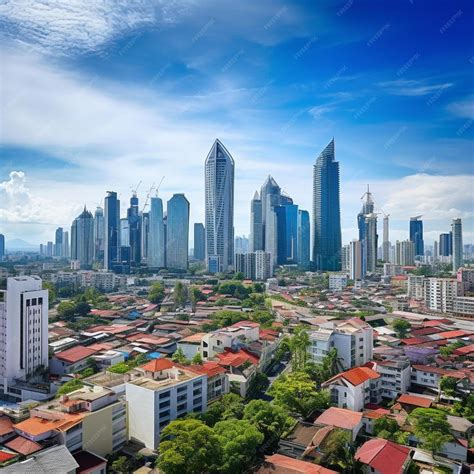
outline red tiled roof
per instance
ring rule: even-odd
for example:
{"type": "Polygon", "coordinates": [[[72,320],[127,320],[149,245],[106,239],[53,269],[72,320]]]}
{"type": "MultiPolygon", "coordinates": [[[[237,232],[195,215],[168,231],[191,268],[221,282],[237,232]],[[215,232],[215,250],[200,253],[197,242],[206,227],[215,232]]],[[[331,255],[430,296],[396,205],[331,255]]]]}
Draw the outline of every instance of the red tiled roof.
{"type": "Polygon", "coordinates": [[[248,361],[255,365],[258,363],[258,358],[242,350],[237,351],[236,353],[228,351],[218,354],[217,353],[218,363],[221,365],[227,366],[238,367],[248,361]]]}
{"type": "Polygon", "coordinates": [[[452,321],[448,319],[440,319],[436,320],[430,320],[423,322],[422,326],[425,327],[435,327],[440,325],[441,324],[453,324],[453,321],[452,321]]]}
{"type": "Polygon", "coordinates": [[[154,359],[143,365],[140,368],[146,371],[154,372],[158,372],[164,370],[170,369],[170,368],[174,367],[174,363],[169,359],[167,358],[163,358],[159,359],[154,359]]]}
{"type": "Polygon", "coordinates": [[[0,450],[0,463],[3,463],[17,456],[17,454],[15,453],[5,452],[7,451],[0,450]]]}
{"type": "Polygon", "coordinates": [[[453,354],[461,356],[467,355],[473,353],[474,353],[474,344],[469,344],[471,345],[467,345],[454,350],[453,353],[453,354]]]}
{"type": "Polygon", "coordinates": [[[257,474],[313,474],[336,474],[336,471],[325,468],[319,465],[304,461],[295,459],[279,454],[274,454],[269,456],[265,456],[265,463],[257,472],[257,474]]]}
{"type": "Polygon", "coordinates": [[[74,347],[73,347],[64,351],[56,353],[54,357],[61,360],[65,361],[69,363],[74,363],[87,358],[99,351],[83,346],[79,345],[74,347]]]}
{"type": "Polygon", "coordinates": [[[433,401],[427,398],[412,395],[404,394],[399,397],[398,402],[402,404],[412,405],[415,406],[425,408],[429,408],[433,401]]]}
{"type": "Polygon", "coordinates": [[[369,380],[379,378],[380,374],[368,367],[357,367],[341,373],[333,377],[327,381],[324,385],[330,384],[332,382],[340,378],[344,378],[346,380],[354,386],[359,385],[369,380]]]}
{"type": "Polygon", "coordinates": [[[183,338],[179,341],[177,342],[184,343],[193,343],[200,344],[202,337],[207,333],[198,332],[183,338]]]}
{"type": "Polygon", "coordinates": [[[411,335],[414,336],[424,336],[443,332],[443,330],[439,328],[435,327],[424,327],[426,328],[416,329],[411,331],[411,335]]]}
{"type": "Polygon", "coordinates": [[[455,378],[462,379],[468,376],[463,372],[458,370],[444,369],[438,367],[434,367],[423,365],[412,365],[412,369],[419,371],[430,373],[435,373],[441,375],[448,375],[455,378]]]}
{"type": "Polygon", "coordinates": [[[206,374],[209,378],[226,372],[224,368],[220,366],[217,362],[207,361],[202,364],[197,364],[185,367],[189,370],[195,373],[200,374],[206,374]]]}
{"type": "Polygon", "coordinates": [[[255,322],[246,320],[243,320],[228,326],[231,327],[237,328],[245,326],[250,327],[260,327],[260,324],[255,322]]]}
{"type": "Polygon", "coordinates": [[[355,459],[369,466],[381,474],[401,474],[404,470],[404,465],[410,454],[410,449],[387,440],[374,438],[368,441],[361,446],[356,452],[355,459]]]}
{"type": "Polygon", "coordinates": [[[12,450],[24,455],[31,454],[38,451],[42,449],[41,445],[35,442],[29,440],[21,436],[18,436],[6,443],[5,442],[5,446],[12,450]]]}
{"type": "Polygon", "coordinates": [[[437,336],[446,339],[456,338],[461,337],[468,336],[472,334],[473,333],[469,331],[459,330],[454,330],[450,331],[447,331],[438,333],[437,336]]]}
{"type": "Polygon", "coordinates": [[[423,339],[415,337],[410,338],[402,339],[401,338],[400,342],[406,345],[413,345],[420,344],[426,341],[423,340],[423,339]]]}
{"type": "Polygon", "coordinates": [[[321,423],[321,424],[334,426],[339,428],[351,430],[355,427],[361,422],[362,418],[362,413],[346,409],[335,407],[330,407],[321,414],[314,422],[321,423]]]}
{"type": "Polygon", "coordinates": [[[11,433],[13,430],[12,422],[10,418],[7,416],[1,416],[0,419],[0,436],[4,436],[7,434],[11,433]]]}

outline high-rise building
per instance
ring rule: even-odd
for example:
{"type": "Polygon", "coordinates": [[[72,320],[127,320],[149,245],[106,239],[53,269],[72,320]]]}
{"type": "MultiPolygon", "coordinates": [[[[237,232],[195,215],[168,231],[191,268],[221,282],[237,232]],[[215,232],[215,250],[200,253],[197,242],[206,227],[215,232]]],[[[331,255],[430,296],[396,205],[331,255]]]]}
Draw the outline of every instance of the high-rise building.
{"type": "Polygon", "coordinates": [[[139,211],[139,201],[136,192],[134,192],[130,200],[130,206],[127,210],[127,217],[129,225],[129,240],[131,260],[131,264],[135,266],[139,265],[141,261],[141,221],[139,211]]]}
{"type": "Polygon", "coordinates": [[[64,231],[63,234],[63,240],[62,247],[63,255],[61,255],[65,258],[70,258],[70,252],[69,237],[69,233],[68,231],[64,231]]]}
{"type": "Polygon", "coordinates": [[[62,227],[58,227],[55,232],[55,233],[54,256],[58,257],[62,257],[63,255],[63,251],[62,247],[63,243],[63,229],[62,227]]]}
{"type": "Polygon", "coordinates": [[[3,260],[4,260],[6,254],[5,247],[5,238],[4,234],[0,234],[0,261],[3,260]]]}
{"type": "Polygon", "coordinates": [[[439,241],[439,255],[442,256],[448,256],[452,255],[452,232],[448,232],[450,233],[444,233],[440,234],[439,241]]]}
{"type": "Polygon", "coordinates": [[[234,226],[234,161],[232,157],[220,141],[216,139],[205,161],[205,220],[206,242],[206,257],[207,267],[210,272],[226,272],[232,268],[234,257],[234,226]]]}
{"type": "Polygon", "coordinates": [[[174,194],[171,199],[167,202],[167,230],[166,253],[166,262],[169,269],[186,271],[188,267],[189,228],[190,203],[183,194],[174,194]]]}
{"type": "Polygon", "coordinates": [[[297,246],[298,242],[298,206],[292,203],[292,202],[275,207],[275,211],[277,220],[277,263],[280,265],[293,264],[297,264],[298,260],[298,250],[297,246]]]}
{"type": "Polygon", "coordinates": [[[282,204],[282,200],[281,189],[274,179],[274,178],[269,175],[261,188],[260,197],[262,205],[262,237],[264,250],[271,253],[273,265],[277,264],[278,258],[278,233],[277,226],[276,207],[282,204]]]}
{"type": "Polygon", "coordinates": [[[130,226],[128,218],[121,218],[120,220],[119,241],[120,247],[130,247],[130,226]]]}
{"type": "Polygon", "coordinates": [[[378,239],[377,230],[377,216],[374,212],[374,203],[371,191],[368,184],[367,189],[362,198],[363,199],[365,197],[362,208],[357,217],[359,237],[362,247],[362,272],[364,276],[369,272],[374,273],[376,268],[378,239]]]}
{"type": "Polygon", "coordinates": [[[119,239],[120,213],[120,202],[117,198],[117,193],[109,191],[105,198],[104,221],[104,266],[105,270],[113,270],[119,259],[119,248],[120,244],[119,239]]]}
{"type": "Polygon", "coordinates": [[[390,261],[390,247],[391,245],[389,235],[389,215],[384,215],[383,222],[383,231],[382,254],[382,260],[386,263],[390,261]]]}
{"type": "Polygon", "coordinates": [[[6,290],[0,290],[0,325],[2,329],[0,333],[0,377],[2,381],[2,391],[5,395],[11,393],[21,395],[21,393],[9,391],[7,387],[27,378],[39,369],[48,367],[48,291],[42,289],[42,280],[35,276],[8,277],[6,290]]]}
{"type": "Polygon", "coordinates": [[[264,248],[262,214],[262,201],[257,190],[251,202],[251,212],[250,235],[250,242],[249,247],[251,252],[258,250],[263,250],[264,248]]]}
{"type": "Polygon", "coordinates": [[[354,281],[358,280],[362,280],[364,276],[362,269],[362,244],[360,240],[354,240],[350,242],[350,264],[349,269],[350,275],[350,279],[354,281]]]}
{"type": "Polygon", "coordinates": [[[439,248],[438,241],[434,241],[433,250],[433,260],[436,261],[438,260],[439,254],[439,248]]]}
{"type": "Polygon", "coordinates": [[[141,261],[144,263],[148,263],[149,246],[150,240],[149,236],[150,230],[150,212],[141,212],[140,214],[141,244],[141,261]]]}
{"type": "Polygon", "coordinates": [[[71,234],[72,238],[71,247],[71,259],[78,261],[82,269],[87,269],[92,267],[94,252],[94,229],[93,231],[94,224],[92,215],[84,205],[84,210],[74,221],[71,227],[71,234]]]}
{"type": "Polygon", "coordinates": [[[462,227],[462,222],[460,218],[457,218],[452,220],[452,268],[453,274],[456,274],[458,269],[463,266],[463,250],[462,227]]]}
{"type": "Polygon", "coordinates": [[[257,280],[265,280],[269,278],[273,275],[273,267],[270,253],[259,250],[259,251],[244,253],[237,253],[235,256],[235,268],[236,272],[243,273],[246,279],[257,280]]]}
{"type": "Polygon", "coordinates": [[[410,240],[403,241],[396,241],[395,250],[395,264],[403,266],[413,266],[415,262],[415,247],[414,243],[410,240]]]}
{"type": "Polygon", "coordinates": [[[205,261],[205,229],[203,223],[194,223],[194,244],[193,255],[195,260],[201,261],[205,261]]]}
{"type": "Polygon", "coordinates": [[[104,258],[104,235],[105,229],[104,216],[104,212],[101,207],[97,207],[94,214],[94,261],[103,264],[104,258]]]}
{"type": "Polygon", "coordinates": [[[421,220],[421,216],[410,217],[410,226],[409,230],[410,240],[414,243],[415,249],[415,257],[424,256],[424,250],[423,227],[423,221],[421,220]]]}
{"type": "Polygon", "coordinates": [[[47,243],[47,247],[46,254],[48,257],[52,257],[54,252],[54,245],[52,241],[48,241],[47,243]]]}
{"type": "Polygon", "coordinates": [[[310,265],[310,220],[308,211],[299,209],[298,212],[298,232],[297,239],[298,237],[297,248],[298,256],[297,260],[298,262],[298,266],[303,269],[309,269],[310,265]]]}
{"type": "Polygon", "coordinates": [[[165,233],[163,217],[163,206],[162,199],[156,196],[151,198],[149,216],[149,230],[147,263],[149,268],[165,268],[165,233]]]}
{"type": "Polygon", "coordinates": [[[333,139],[321,153],[314,164],[313,185],[313,260],[316,271],[338,271],[341,267],[340,259],[341,247],[340,199],[339,163],[335,159],[335,144],[333,139]]]}
{"type": "Polygon", "coordinates": [[[236,236],[235,239],[234,245],[235,253],[245,253],[249,252],[249,239],[245,236],[236,236]]]}
{"type": "Polygon", "coordinates": [[[341,249],[341,270],[344,272],[349,272],[350,270],[350,244],[346,244],[348,245],[343,245],[341,249]]]}

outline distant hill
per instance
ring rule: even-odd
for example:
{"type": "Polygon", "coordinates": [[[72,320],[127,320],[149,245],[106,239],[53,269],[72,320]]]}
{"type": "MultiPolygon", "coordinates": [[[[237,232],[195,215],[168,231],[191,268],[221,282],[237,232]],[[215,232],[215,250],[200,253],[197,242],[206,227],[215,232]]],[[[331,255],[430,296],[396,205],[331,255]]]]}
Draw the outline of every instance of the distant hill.
{"type": "Polygon", "coordinates": [[[8,240],[5,245],[7,250],[11,251],[26,250],[38,250],[38,246],[30,243],[22,239],[11,239],[13,240],[8,240]]]}

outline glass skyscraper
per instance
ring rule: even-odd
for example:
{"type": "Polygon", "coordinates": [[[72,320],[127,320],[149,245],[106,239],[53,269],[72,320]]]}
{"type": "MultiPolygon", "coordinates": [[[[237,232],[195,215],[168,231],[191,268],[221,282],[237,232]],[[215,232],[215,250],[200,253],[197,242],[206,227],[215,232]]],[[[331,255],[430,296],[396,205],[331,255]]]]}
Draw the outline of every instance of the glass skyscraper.
{"type": "Polygon", "coordinates": [[[205,261],[205,229],[203,223],[194,223],[194,246],[193,255],[196,260],[201,261],[205,261]]]}
{"type": "Polygon", "coordinates": [[[162,200],[158,197],[152,197],[150,202],[149,221],[148,248],[147,262],[149,267],[154,268],[161,268],[165,267],[165,230],[163,218],[163,205],[162,200]]]}
{"type": "Polygon", "coordinates": [[[101,207],[97,207],[94,214],[94,261],[99,262],[103,265],[104,255],[104,230],[105,232],[104,223],[104,212],[101,207]]]}
{"type": "Polygon", "coordinates": [[[313,177],[313,261],[315,269],[321,271],[339,271],[341,267],[340,257],[341,251],[340,195],[339,163],[335,159],[335,145],[333,139],[321,153],[315,162],[313,177]]]}
{"type": "Polygon", "coordinates": [[[205,220],[206,242],[206,256],[207,268],[211,272],[225,272],[233,267],[234,253],[234,179],[234,161],[232,157],[220,141],[216,139],[205,161],[205,220]]]}
{"type": "Polygon", "coordinates": [[[120,211],[120,202],[117,198],[117,193],[108,191],[105,199],[104,222],[104,268],[107,270],[113,270],[119,259],[119,248],[120,244],[119,239],[120,211]]]}
{"type": "Polygon", "coordinates": [[[87,269],[92,267],[94,252],[94,242],[93,219],[92,213],[90,212],[84,207],[83,211],[74,221],[71,227],[71,259],[79,261],[81,269],[87,269]]]}
{"type": "Polygon", "coordinates": [[[297,245],[298,261],[298,266],[304,269],[308,269],[310,265],[310,222],[309,211],[299,209],[298,212],[298,241],[297,245]]]}
{"type": "Polygon", "coordinates": [[[415,256],[423,256],[424,254],[423,226],[423,223],[420,216],[410,218],[410,225],[409,229],[410,241],[414,242],[415,250],[415,256]]]}
{"type": "Polygon", "coordinates": [[[188,267],[189,230],[189,223],[190,205],[184,194],[174,194],[171,199],[167,202],[167,226],[166,252],[167,266],[169,269],[186,271],[188,267]]]}
{"type": "Polygon", "coordinates": [[[136,266],[140,264],[141,260],[141,222],[139,212],[139,201],[135,192],[130,199],[130,206],[127,211],[127,217],[129,224],[129,234],[130,256],[131,263],[136,266]]]}
{"type": "Polygon", "coordinates": [[[264,249],[263,226],[262,217],[263,219],[262,208],[262,201],[257,190],[251,202],[251,214],[250,233],[249,246],[251,252],[264,249]]]}
{"type": "Polygon", "coordinates": [[[298,249],[298,205],[288,203],[280,206],[276,206],[275,209],[277,220],[277,263],[280,265],[293,264],[297,264],[298,249]]]}
{"type": "Polygon", "coordinates": [[[462,227],[462,222],[460,218],[452,219],[452,269],[454,275],[457,271],[463,264],[463,250],[462,227]]]}
{"type": "Polygon", "coordinates": [[[442,256],[448,256],[452,255],[452,232],[448,232],[450,233],[446,233],[440,234],[439,241],[439,255],[442,256]]]}

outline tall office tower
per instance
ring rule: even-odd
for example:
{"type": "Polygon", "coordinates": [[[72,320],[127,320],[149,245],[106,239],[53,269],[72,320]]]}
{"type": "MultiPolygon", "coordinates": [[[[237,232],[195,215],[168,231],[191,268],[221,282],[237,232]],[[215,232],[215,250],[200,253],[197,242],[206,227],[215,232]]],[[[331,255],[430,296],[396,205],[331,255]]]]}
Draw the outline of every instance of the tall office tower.
{"type": "Polygon", "coordinates": [[[158,197],[152,197],[150,201],[149,222],[148,245],[147,263],[149,268],[165,268],[165,234],[163,218],[163,206],[162,199],[158,197]]]}
{"type": "Polygon", "coordinates": [[[104,258],[105,229],[104,212],[102,208],[98,206],[95,211],[94,216],[94,261],[103,264],[104,258]]]}
{"type": "Polygon", "coordinates": [[[203,223],[194,223],[194,246],[193,255],[195,260],[201,261],[205,261],[205,229],[203,223]]]}
{"type": "Polygon", "coordinates": [[[433,260],[436,261],[438,260],[439,254],[439,246],[438,241],[434,241],[433,250],[433,260]]]}
{"type": "Polygon", "coordinates": [[[234,182],[234,170],[235,166],[233,158],[220,141],[216,139],[205,161],[205,220],[206,242],[206,266],[211,273],[224,272],[232,269],[234,257],[234,182]]]}
{"type": "Polygon", "coordinates": [[[250,234],[250,241],[249,248],[251,252],[258,250],[263,250],[264,246],[263,234],[262,211],[262,201],[257,190],[251,202],[251,211],[250,234]]]}
{"type": "Polygon", "coordinates": [[[397,241],[395,248],[395,264],[403,266],[413,266],[415,261],[415,247],[414,242],[409,240],[403,241],[397,241]]]}
{"type": "Polygon", "coordinates": [[[119,246],[122,247],[130,247],[130,226],[128,218],[122,218],[120,219],[119,242],[119,246]]]}
{"type": "Polygon", "coordinates": [[[365,216],[365,223],[364,228],[365,232],[363,244],[363,260],[365,260],[365,272],[375,273],[376,269],[377,259],[377,244],[378,240],[377,229],[377,215],[374,213],[365,216]]]}
{"type": "Polygon", "coordinates": [[[340,257],[341,249],[340,192],[339,164],[335,159],[335,144],[333,139],[321,153],[314,164],[313,185],[313,260],[316,271],[338,271],[341,267],[340,257]]]}
{"type": "Polygon", "coordinates": [[[273,269],[271,255],[267,252],[259,250],[259,251],[244,253],[236,253],[235,258],[235,271],[244,274],[245,278],[253,280],[265,280],[269,278],[273,275],[273,269]]]}
{"type": "Polygon", "coordinates": [[[174,194],[171,199],[167,202],[167,231],[166,254],[167,266],[169,269],[186,271],[188,267],[189,228],[189,223],[190,205],[184,194],[174,194]]]}
{"type": "Polygon", "coordinates": [[[297,264],[298,260],[298,250],[297,246],[298,242],[298,206],[292,203],[292,199],[288,203],[275,207],[275,211],[277,220],[277,263],[281,265],[292,264],[297,264]]]}
{"type": "Polygon", "coordinates": [[[46,253],[48,257],[52,257],[53,255],[54,245],[52,241],[48,241],[47,244],[47,249],[46,253]]]}
{"type": "Polygon", "coordinates": [[[463,266],[463,250],[462,227],[462,222],[460,218],[457,218],[452,220],[452,270],[453,274],[456,274],[458,269],[463,266]]]}
{"type": "Polygon", "coordinates": [[[19,379],[24,381],[38,369],[48,367],[48,291],[42,289],[42,280],[35,276],[7,277],[7,289],[0,292],[3,296],[0,300],[0,325],[2,329],[0,333],[0,376],[3,382],[2,392],[8,394],[7,386],[15,384],[19,379]]]}
{"type": "Polygon", "coordinates": [[[130,206],[127,211],[127,218],[129,222],[129,232],[130,236],[129,239],[130,243],[131,261],[132,265],[136,266],[140,264],[141,260],[141,222],[139,212],[139,201],[136,193],[134,192],[130,200],[130,206]]]}
{"type": "Polygon", "coordinates": [[[69,237],[69,233],[68,231],[64,231],[63,236],[63,245],[62,243],[63,255],[61,255],[65,258],[70,258],[70,250],[69,237]]]}
{"type": "Polygon", "coordinates": [[[362,242],[359,240],[354,240],[350,242],[350,266],[349,264],[350,279],[354,281],[358,280],[362,280],[364,277],[362,265],[362,242]]]}
{"type": "Polygon", "coordinates": [[[0,234],[0,261],[3,260],[4,260],[6,254],[5,247],[5,236],[2,234],[0,234]]]}
{"type": "Polygon", "coordinates": [[[391,246],[389,238],[389,215],[384,215],[383,222],[383,231],[382,254],[382,260],[386,263],[390,261],[390,246],[391,246]]]}
{"type": "Polygon", "coordinates": [[[298,266],[303,269],[310,269],[310,222],[309,211],[299,209],[298,212],[298,233],[297,238],[298,266]]]}
{"type": "Polygon", "coordinates": [[[268,252],[272,255],[272,264],[275,265],[278,259],[278,240],[277,221],[275,209],[278,206],[282,204],[282,200],[281,189],[273,178],[269,175],[261,188],[260,195],[262,206],[262,238],[264,250],[268,252]]]}
{"type": "Polygon", "coordinates": [[[62,253],[63,253],[62,249],[63,239],[63,229],[62,227],[58,227],[55,232],[55,233],[54,256],[59,257],[63,257],[62,253]]]}
{"type": "Polygon", "coordinates": [[[442,256],[448,256],[452,255],[452,232],[448,232],[450,233],[444,233],[440,234],[439,241],[439,255],[442,256]]]}
{"type": "Polygon", "coordinates": [[[235,238],[234,247],[235,253],[248,253],[249,251],[249,240],[247,237],[243,236],[238,236],[236,237],[235,238]]]}
{"type": "Polygon", "coordinates": [[[120,202],[117,198],[117,193],[109,191],[105,198],[104,221],[104,269],[109,271],[114,269],[114,265],[117,264],[119,257],[119,248],[120,244],[119,239],[120,213],[120,202]]]}
{"type": "Polygon", "coordinates": [[[423,221],[421,220],[421,216],[410,217],[410,226],[409,230],[410,240],[414,243],[415,247],[415,256],[419,257],[424,255],[424,251],[423,228],[423,221]]]}
{"type": "Polygon", "coordinates": [[[71,259],[79,261],[81,269],[87,269],[92,267],[94,252],[93,215],[88,211],[85,206],[83,211],[74,221],[71,228],[72,242],[72,248],[71,259]]]}
{"type": "Polygon", "coordinates": [[[346,244],[348,245],[343,245],[341,249],[341,270],[344,272],[349,272],[350,268],[350,244],[346,244]]]}
{"type": "Polygon", "coordinates": [[[144,263],[148,263],[148,259],[150,238],[150,212],[140,212],[140,217],[141,251],[141,261],[144,263]]]}

